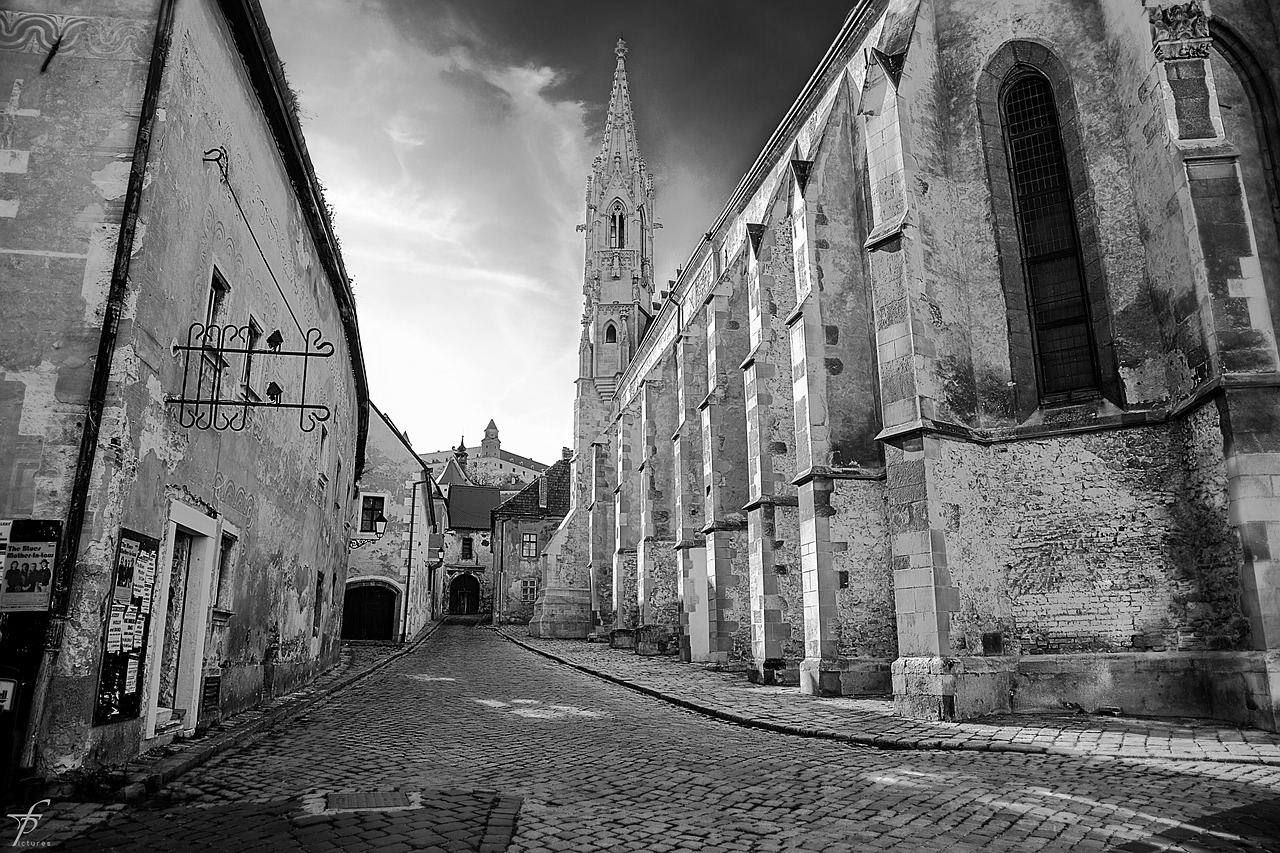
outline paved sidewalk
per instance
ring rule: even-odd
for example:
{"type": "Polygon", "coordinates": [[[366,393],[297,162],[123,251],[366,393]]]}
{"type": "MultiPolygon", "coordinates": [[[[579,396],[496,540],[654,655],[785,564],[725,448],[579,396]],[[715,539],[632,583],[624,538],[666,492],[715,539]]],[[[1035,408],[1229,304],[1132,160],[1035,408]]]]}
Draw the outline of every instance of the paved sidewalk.
{"type": "Polygon", "coordinates": [[[197,737],[173,741],[171,745],[150,751],[121,768],[104,773],[93,783],[73,783],[43,794],[54,802],[41,813],[41,828],[22,840],[45,846],[58,844],[98,825],[123,808],[125,802],[138,800],[229,748],[253,742],[273,726],[297,717],[319,702],[417,648],[444,623],[430,624],[408,644],[343,644],[339,663],[298,691],[267,700],[228,719],[197,737]]]}
{"type": "Polygon", "coordinates": [[[894,715],[891,700],[811,697],[801,693],[798,687],[752,685],[742,672],[721,672],[668,657],[643,658],[631,651],[611,649],[607,644],[572,640],[533,639],[524,626],[507,626],[497,630],[512,641],[562,663],[700,713],[756,728],[891,749],[941,749],[1216,762],[1280,766],[1280,735],[1214,721],[1179,718],[1139,718],[1076,714],[1001,715],[978,722],[955,723],[914,721],[894,715]]]}

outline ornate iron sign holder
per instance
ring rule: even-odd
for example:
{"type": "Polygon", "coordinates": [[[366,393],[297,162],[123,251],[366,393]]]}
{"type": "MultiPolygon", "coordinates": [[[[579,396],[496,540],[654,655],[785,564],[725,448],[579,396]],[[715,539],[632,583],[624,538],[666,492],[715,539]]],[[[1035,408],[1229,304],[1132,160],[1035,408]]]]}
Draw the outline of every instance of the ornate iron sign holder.
{"type": "Polygon", "coordinates": [[[190,325],[185,345],[174,343],[173,355],[183,354],[183,382],[180,396],[165,399],[168,404],[178,406],[177,420],[183,428],[241,431],[247,425],[249,408],[264,408],[298,410],[300,431],[312,432],[318,424],[330,420],[331,412],[328,406],[307,401],[308,376],[312,359],[329,358],[334,354],[334,343],[323,340],[322,332],[315,326],[304,332],[302,350],[280,350],[283,340],[278,331],[268,338],[268,349],[253,349],[249,326],[207,325],[197,322],[190,325]],[[273,381],[267,388],[267,401],[258,399],[247,390],[241,398],[228,399],[221,396],[222,382],[229,366],[225,357],[230,354],[302,359],[302,381],[298,403],[285,402],[283,389],[273,381]],[[197,365],[194,397],[189,392],[193,355],[197,365]]]}

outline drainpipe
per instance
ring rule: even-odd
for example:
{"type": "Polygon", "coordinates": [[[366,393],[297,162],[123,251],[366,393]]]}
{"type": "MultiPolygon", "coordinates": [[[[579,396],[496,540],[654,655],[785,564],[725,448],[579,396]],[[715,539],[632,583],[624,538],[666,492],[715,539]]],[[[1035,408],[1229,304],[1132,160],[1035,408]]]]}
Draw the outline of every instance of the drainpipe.
{"type": "Polygon", "coordinates": [[[66,523],[57,555],[55,581],[46,630],[43,655],[33,690],[20,764],[23,769],[34,769],[37,738],[42,727],[49,687],[62,644],[70,598],[78,566],[78,556],[107,390],[116,343],[119,320],[127,290],[127,282],[158,99],[172,36],[176,0],[161,0],[139,120],[110,285],[69,503],[66,523]]]}

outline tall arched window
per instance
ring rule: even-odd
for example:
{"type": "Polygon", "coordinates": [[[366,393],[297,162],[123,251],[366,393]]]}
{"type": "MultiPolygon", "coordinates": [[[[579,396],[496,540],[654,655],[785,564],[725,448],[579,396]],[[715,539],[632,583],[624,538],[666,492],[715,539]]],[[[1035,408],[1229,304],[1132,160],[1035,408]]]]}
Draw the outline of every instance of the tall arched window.
{"type": "Polygon", "coordinates": [[[617,343],[617,336],[616,327],[610,322],[605,329],[604,339],[605,343],[617,343]]]}
{"type": "Polygon", "coordinates": [[[626,213],[620,204],[616,202],[609,215],[609,248],[616,249],[625,248],[626,213]]]}
{"type": "Polygon", "coordinates": [[[1024,65],[1010,73],[1000,93],[1000,111],[1019,241],[1040,392],[1045,401],[1068,399],[1098,391],[1099,373],[1069,171],[1063,144],[1053,86],[1042,74],[1024,65]]]}

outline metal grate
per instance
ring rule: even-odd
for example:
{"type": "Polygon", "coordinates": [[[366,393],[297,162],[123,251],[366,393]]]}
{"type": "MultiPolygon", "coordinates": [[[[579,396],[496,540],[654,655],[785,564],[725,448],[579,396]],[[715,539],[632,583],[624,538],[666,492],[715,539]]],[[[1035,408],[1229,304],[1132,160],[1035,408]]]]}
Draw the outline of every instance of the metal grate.
{"type": "Polygon", "coordinates": [[[1015,81],[1004,93],[1002,105],[1007,146],[1041,381],[1045,396],[1063,395],[1097,386],[1097,373],[1067,168],[1052,91],[1047,79],[1029,74],[1015,81]]]}
{"type": "Polygon", "coordinates": [[[402,792],[351,792],[347,793],[329,793],[326,798],[326,809],[331,810],[372,809],[404,808],[411,805],[408,794],[402,792]]]}

